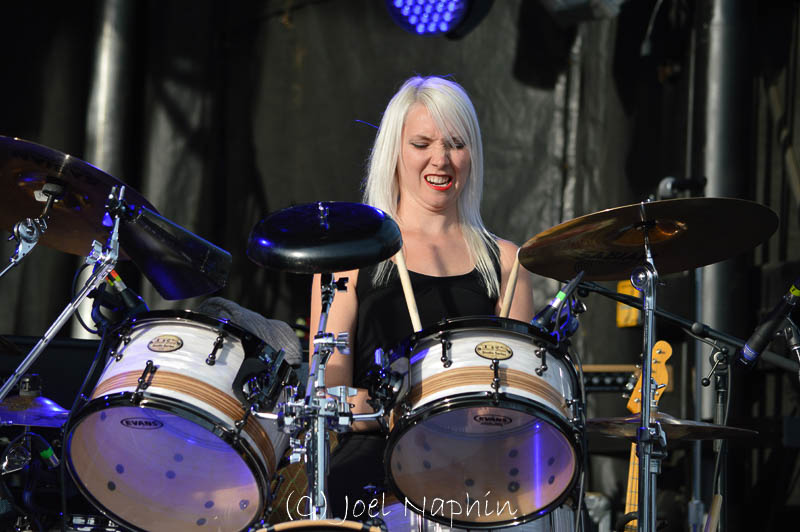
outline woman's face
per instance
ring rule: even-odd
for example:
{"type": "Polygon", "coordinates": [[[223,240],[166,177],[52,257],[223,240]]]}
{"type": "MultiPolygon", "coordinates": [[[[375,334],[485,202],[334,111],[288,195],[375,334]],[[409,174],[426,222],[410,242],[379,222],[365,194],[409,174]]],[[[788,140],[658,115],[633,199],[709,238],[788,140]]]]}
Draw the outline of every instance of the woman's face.
{"type": "Polygon", "coordinates": [[[442,134],[425,106],[417,102],[408,110],[402,132],[402,146],[397,171],[397,175],[400,194],[400,202],[405,208],[413,204],[435,212],[439,212],[456,209],[458,196],[465,185],[470,171],[470,154],[462,139],[455,136],[448,140],[448,136],[442,134]]]}

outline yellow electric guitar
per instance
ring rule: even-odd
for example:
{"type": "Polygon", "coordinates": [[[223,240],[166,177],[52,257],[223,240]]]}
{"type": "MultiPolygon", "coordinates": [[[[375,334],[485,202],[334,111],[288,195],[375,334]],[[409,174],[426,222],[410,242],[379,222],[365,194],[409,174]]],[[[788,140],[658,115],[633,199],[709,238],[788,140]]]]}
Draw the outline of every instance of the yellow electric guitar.
{"type": "MultiPolygon", "coordinates": [[[[652,397],[652,405],[654,408],[669,383],[669,373],[665,362],[672,356],[672,349],[670,344],[663,340],[658,342],[653,346],[652,359],[652,378],[656,384],[652,397]]],[[[638,513],[639,483],[639,462],[637,454],[637,444],[632,443],[630,453],[630,459],[625,508],[625,516],[638,513]]],[[[641,373],[627,403],[628,410],[634,414],[641,414],[641,406],[642,378],[641,373]]],[[[637,519],[625,523],[624,532],[637,532],[637,519]]]]}

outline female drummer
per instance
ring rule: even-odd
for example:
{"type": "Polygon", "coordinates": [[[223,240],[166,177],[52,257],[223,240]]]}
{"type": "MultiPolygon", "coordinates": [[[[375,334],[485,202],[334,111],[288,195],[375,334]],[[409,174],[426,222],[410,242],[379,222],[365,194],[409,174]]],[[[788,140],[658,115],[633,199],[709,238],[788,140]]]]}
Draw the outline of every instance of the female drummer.
{"type": "MultiPolygon", "coordinates": [[[[481,136],[475,109],[462,86],[445,78],[431,76],[409,78],[391,99],[383,115],[369,161],[363,202],[385,211],[397,222],[402,235],[404,256],[423,329],[434,325],[445,318],[499,314],[519,247],[488,232],[479,216],[483,182],[483,157],[481,136]]],[[[352,401],[355,414],[374,411],[367,404],[367,375],[378,347],[388,351],[414,332],[394,259],[373,266],[337,274],[336,278],[348,277],[347,291],[336,292],[325,329],[331,333],[349,332],[351,356],[336,351],[327,363],[326,386],[347,385],[359,388],[359,394],[352,401]]],[[[370,492],[382,489],[385,475],[382,462],[385,441],[376,424],[358,423],[352,432],[343,435],[333,454],[329,478],[329,503],[335,517],[350,518],[355,501],[360,499],[369,505],[370,492]]],[[[508,317],[528,322],[534,313],[530,275],[521,267],[508,317]]],[[[317,330],[320,310],[320,277],[315,275],[312,289],[311,330],[317,330]]]]}

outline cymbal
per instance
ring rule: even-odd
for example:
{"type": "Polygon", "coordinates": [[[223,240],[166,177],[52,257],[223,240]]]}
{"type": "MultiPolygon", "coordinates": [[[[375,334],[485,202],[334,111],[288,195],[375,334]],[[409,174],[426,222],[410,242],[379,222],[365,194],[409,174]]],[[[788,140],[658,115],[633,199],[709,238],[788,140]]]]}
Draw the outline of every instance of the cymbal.
{"type": "MultiPolygon", "coordinates": [[[[745,438],[757,436],[757,432],[751,430],[690,420],[677,419],[670,415],[659,411],[654,416],[666,433],[668,443],[672,440],[699,440],[745,438]]],[[[641,423],[640,413],[625,417],[597,418],[587,420],[586,429],[588,433],[594,433],[614,437],[624,438],[635,440],[641,423]]]]}
{"type": "Polygon", "coordinates": [[[290,207],[273,213],[256,224],[249,237],[247,253],[251,260],[262,267],[298,273],[330,273],[354,269],[377,263],[394,256],[402,247],[402,237],[397,223],[381,210],[364,204],[341,202],[319,202],[290,207]]]}
{"type": "MultiPolygon", "coordinates": [[[[20,139],[0,136],[0,226],[10,231],[16,223],[26,218],[35,218],[41,215],[47,199],[41,192],[44,185],[50,183],[60,185],[64,189],[50,210],[46,231],[39,240],[41,244],[67,253],[83,256],[88,255],[93,239],[103,243],[108,239],[109,227],[103,225],[106,201],[112,187],[124,184],[87,162],[44,146],[20,139]]],[[[143,206],[156,211],[139,193],[126,185],[124,200],[132,208],[143,206]]],[[[128,258],[121,250],[119,258],[128,258]]]]}
{"type": "Polygon", "coordinates": [[[57,428],[62,426],[68,417],[69,412],[51,400],[41,396],[27,396],[19,395],[7,397],[0,405],[0,426],[17,425],[39,427],[50,427],[57,428]]]}
{"type": "Polygon", "coordinates": [[[750,250],[770,237],[778,227],[778,216],[766,206],[750,201],[731,198],[686,198],[640,203],[605,210],[570,220],[542,232],[527,241],[519,251],[519,262],[531,272],[562,281],[573,277],[580,271],[585,271],[584,280],[627,280],[635,268],[643,264],[645,258],[644,235],[646,228],[656,270],[661,274],[675,273],[718,262],[750,250]]]}

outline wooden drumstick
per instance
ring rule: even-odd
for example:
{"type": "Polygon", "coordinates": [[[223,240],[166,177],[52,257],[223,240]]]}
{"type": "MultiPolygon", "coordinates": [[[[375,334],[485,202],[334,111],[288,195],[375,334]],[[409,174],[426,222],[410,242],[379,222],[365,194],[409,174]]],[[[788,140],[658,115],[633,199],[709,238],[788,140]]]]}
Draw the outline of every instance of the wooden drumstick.
{"type": "Polygon", "coordinates": [[[402,249],[395,255],[396,263],[401,282],[401,283],[413,328],[415,332],[421,331],[422,327],[414,296],[408,271],[405,263],[402,249]]]}
{"type": "Polygon", "coordinates": [[[518,256],[517,257],[511,271],[505,293],[503,299],[503,304],[500,313],[500,318],[506,318],[509,314],[517,280],[520,264],[518,256]]]}
{"type": "Polygon", "coordinates": [[[704,532],[715,532],[718,526],[720,515],[722,500],[722,496],[719,494],[715,494],[712,500],[712,502],[704,530],[704,532]]]}

